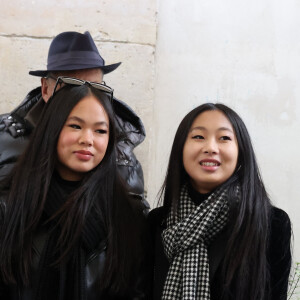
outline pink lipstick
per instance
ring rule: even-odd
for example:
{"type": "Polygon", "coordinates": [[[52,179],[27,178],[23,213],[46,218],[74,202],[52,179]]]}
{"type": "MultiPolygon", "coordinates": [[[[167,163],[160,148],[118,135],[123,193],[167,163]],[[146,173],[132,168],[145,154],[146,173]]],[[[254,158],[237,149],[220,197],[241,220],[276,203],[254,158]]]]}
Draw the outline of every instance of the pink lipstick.
{"type": "Polygon", "coordinates": [[[80,151],[76,151],[74,152],[76,156],[79,160],[87,161],[91,159],[93,155],[90,151],[82,150],[78,150],[80,151]]]}

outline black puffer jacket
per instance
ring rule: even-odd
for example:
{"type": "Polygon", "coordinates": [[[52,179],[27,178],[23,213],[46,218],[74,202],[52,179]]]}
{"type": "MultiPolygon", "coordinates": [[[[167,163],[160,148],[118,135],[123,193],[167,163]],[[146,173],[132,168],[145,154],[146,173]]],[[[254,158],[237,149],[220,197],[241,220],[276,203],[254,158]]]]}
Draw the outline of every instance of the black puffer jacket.
{"type": "MultiPolygon", "coordinates": [[[[18,158],[24,150],[29,140],[30,134],[44,106],[44,102],[41,97],[41,88],[39,87],[30,92],[25,98],[21,104],[9,114],[0,115],[0,180],[4,178],[10,171],[18,158]]],[[[150,206],[144,198],[144,184],[142,167],[133,152],[134,148],[144,140],[145,136],[145,130],[140,118],[136,115],[132,109],[123,102],[114,98],[114,107],[116,115],[116,124],[119,141],[117,145],[118,156],[117,161],[120,173],[127,183],[130,191],[134,197],[141,200],[146,213],[150,206]]]]}
{"type": "MultiPolygon", "coordinates": [[[[99,279],[103,274],[106,258],[106,252],[107,246],[105,241],[102,241],[96,249],[88,255],[84,271],[86,287],[86,299],[89,300],[143,300],[150,299],[148,293],[149,278],[147,273],[148,269],[145,267],[147,257],[142,252],[140,257],[136,257],[136,262],[139,266],[140,271],[135,278],[130,291],[132,296],[112,295],[107,292],[99,291],[99,279]]],[[[34,288],[39,276],[39,264],[43,250],[49,237],[49,233],[46,226],[40,226],[33,239],[32,246],[33,251],[32,282],[30,287],[7,286],[0,281],[0,299],[15,300],[33,300],[34,288]]],[[[148,236],[148,229],[146,226],[145,217],[140,206],[131,196],[129,200],[135,214],[135,220],[138,225],[138,227],[143,236],[148,236]]],[[[0,225],[2,224],[4,217],[6,207],[7,191],[0,191],[0,225]]]]}

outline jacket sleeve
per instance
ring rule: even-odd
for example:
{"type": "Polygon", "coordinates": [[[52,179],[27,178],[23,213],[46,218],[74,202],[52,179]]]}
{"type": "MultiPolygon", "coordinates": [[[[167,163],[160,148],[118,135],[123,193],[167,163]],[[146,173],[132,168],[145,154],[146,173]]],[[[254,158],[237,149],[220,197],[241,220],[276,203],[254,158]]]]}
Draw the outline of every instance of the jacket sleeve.
{"type": "Polygon", "coordinates": [[[151,300],[151,269],[150,248],[151,244],[150,239],[150,228],[148,223],[147,218],[144,213],[144,208],[142,204],[138,201],[131,195],[129,198],[129,201],[134,213],[134,220],[137,225],[138,229],[137,229],[139,237],[140,247],[139,253],[136,253],[137,273],[134,281],[132,287],[132,300],[151,300]]]}
{"type": "Polygon", "coordinates": [[[29,111],[37,102],[41,97],[40,90],[40,86],[30,92],[25,98],[20,105],[15,108],[11,113],[7,114],[0,115],[0,180],[4,178],[9,174],[18,158],[22,154],[28,143],[29,135],[33,127],[24,118],[29,111]]]}
{"type": "Polygon", "coordinates": [[[269,256],[270,278],[271,299],[278,299],[282,300],[287,299],[288,286],[288,282],[291,265],[291,250],[290,246],[291,238],[291,225],[290,220],[287,214],[282,210],[277,208],[273,208],[272,212],[271,221],[271,231],[269,249],[269,256]]]}
{"type": "MultiPolygon", "coordinates": [[[[5,126],[5,120],[0,123],[0,180],[4,179],[12,170],[16,162],[19,157],[23,152],[28,143],[28,136],[23,136],[13,137],[9,131],[10,127],[5,126]]],[[[14,128],[16,127],[11,127],[14,128]]]]}
{"type": "Polygon", "coordinates": [[[118,171],[121,177],[124,181],[131,195],[144,206],[144,214],[147,214],[150,208],[148,203],[145,198],[144,191],[144,180],[142,167],[134,153],[134,149],[145,139],[145,131],[141,121],[127,105],[119,100],[115,99],[114,103],[115,115],[115,121],[117,136],[117,143],[116,147],[117,155],[117,161],[118,171]]]}

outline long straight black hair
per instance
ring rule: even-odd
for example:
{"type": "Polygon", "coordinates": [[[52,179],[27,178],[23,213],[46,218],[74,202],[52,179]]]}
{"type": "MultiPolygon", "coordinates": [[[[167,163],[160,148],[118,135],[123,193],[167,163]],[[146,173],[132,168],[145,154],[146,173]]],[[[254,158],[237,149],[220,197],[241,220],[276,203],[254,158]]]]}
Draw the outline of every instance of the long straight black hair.
{"type": "Polygon", "coordinates": [[[3,190],[7,189],[5,216],[1,226],[0,245],[0,273],[4,282],[15,284],[29,284],[32,261],[32,244],[35,232],[41,224],[41,219],[51,180],[57,161],[57,144],[60,133],[72,109],[85,97],[91,95],[95,96],[103,107],[109,119],[109,140],[105,156],[99,165],[92,170],[86,173],[79,187],[72,193],[59,212],[58,221],[61,228],[61,232],[58,242],[62,255],[58,261],[68,258],[68,254],[79,238],[84,225],[86,216],[92,209],[98,213],[103,223],[104,229],[107,235],[107,249],[105,269],[103,277],[99,286],[114,293],[120,292],[125,293],[130,292],[130,284],[133,279],[139,247],[138,238],[138,226],[135,214],[130,203],[123,183],[118,175],[116,163],[114,116],[112,105],[107,95],[89,85],[75,86],[67,85],[58,91],[48,102],[32,135],[28,146],[8,178],[1,185],[3,190]]]}
{"type": "Polygon", "coordinates": [[[168,167],[165,180],[161,190],[161,199],[166,210],[177,209],[180,198],[180,191],[182,186],[189,178],[183,164],[183,148],[189,131],[193,123],[197,116],[206,111],[212,111],[216,110],[222,112],[229,120],[234,130],[238,144],[238,162],[234,173],[225,183],[230,193],[229,198],[231,202],[230,220],[231,232],[225,252],[225,256],[222,269],[222,283],[221,292],[223,299],[232,299],[255,300],[268,299],[265,291],[268,290],[268,269],[266,253],[269,234],[269,216],[271,205],[261,177],[249,134],[244,123],[237,113],[225,105],[221,104],[206,103],[197,107],[187,114],[180,124],[176,133],[171,151],[168,167]],[[241,196],[239,202],[234,194],[234,188],[238,183],[241,188],[241,196]]]}

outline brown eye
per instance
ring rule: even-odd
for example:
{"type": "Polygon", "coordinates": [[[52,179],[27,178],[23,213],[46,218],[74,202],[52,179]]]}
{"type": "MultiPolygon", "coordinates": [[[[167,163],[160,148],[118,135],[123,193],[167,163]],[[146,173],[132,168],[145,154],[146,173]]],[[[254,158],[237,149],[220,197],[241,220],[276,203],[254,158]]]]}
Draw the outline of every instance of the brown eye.
{"type": "Polygon", "coordinates": [[[230,140],[232,139],[228,136],[223,136],[219,139],[222,140],[230,140]]]}
{"type": "Polygon", "coordinates": [[[191,139],[203,139],[205,138],[201,135],[196,135],[191,137],[193,138],[191,139]]]}
{"type": "Polygon", "coordinates": [[[81,127],[79,125],[75,124],[69,124],[68,126],[75,129],[81,129],[81,127]]]}
{"type": "Polygon", "coordinates": [[[108,131],[104,129],[99,129],[95,131],[98,133],[103,134],[107,134],[108,131]]]}

